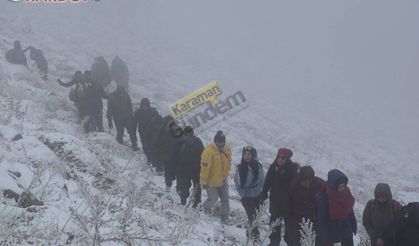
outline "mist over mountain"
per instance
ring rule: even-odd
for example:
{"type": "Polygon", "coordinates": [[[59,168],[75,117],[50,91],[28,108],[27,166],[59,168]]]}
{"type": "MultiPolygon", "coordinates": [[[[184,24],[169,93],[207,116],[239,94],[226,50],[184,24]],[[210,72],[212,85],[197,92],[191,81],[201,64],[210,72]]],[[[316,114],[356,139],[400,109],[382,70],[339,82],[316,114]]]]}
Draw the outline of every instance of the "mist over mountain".
{"type": "MultiPolygon", "coordinates": [[[[223,129],[233,148],[233,163],[240,162],[242,146],[254,145],[265,170],[274,158],[278,147],[288,147],[294,150],[296,161],[303,165],[312,165],[318,175],[324,178],[330,168],[341,168],[348,175],[359,209],[371,198],[376,182],[388,182],[392,187],[395,197],[405,203],[417,198],[419,187],[417,183],[419,150],[419,69],[419,2],[414,0],[394,1],[331,1],[262,1],[238,0],[224,1],[102,0],[75,4],[36,3],[0,1],[0,54],[12,48],[14,40],[20,40],[24,48],[30,45],[42,49],[50,67],[49,81],[42,81],[36,73],[8,64],[4,59],[0,60],[0,138],[2,142],[0,162],[1,189],[26,190],[38,168],[32,161],[57,166],[63,156],[51,150],[50,142],[63,146],[60,151],[77,153],[81,163],[92,163],[82,167],[65,162],[58,171],[50,167],[48,175],[53,176],[58,188],[40,189],[33,191],[46,202],[45,219],[39,213],[39,220],[51,227],[43,242],[48,242],[54,224],[68,233],[78,231],[77,223],[70,219],[71,231],[64,226],[70,214],[68,207],[80,204],[83,199],[80,183],[62,178],[69,164],[95,194],[106,193],[102,183],[106,176],[115,181],[114,190],[128,190],[131,184],[120,178],[130,176],[136,185],[150,184],[151,191],[142,201],[144,205],[133,210],[152,228],[148,235],[162,234],[165,239],[176,234],[179,244],[202,243],[201,239],[207,236],[209,244],[218,245],[221,240],[227,238],[239,244],[245,243],[244,232],[234,227],[220,233],[217,222],[210,219],[209,233],[204,222],[208,217],[178,208],[176,191],[165,193],[161,177],[154,177],[146,165],[143,154],[134,155],[114,141],[114,132],[95,135],[83,133],[76,121],[74,105],[68,99],[68,90],[55,83],[58,77],[69,81],[75,70],[88,70],[96,56],[104,56],[109,63],[116,54],[126,61],[130,70],[131,98],[137,105],[144,96],[164,115],[168,114],[170,104],[217,79],[223,90],[223,98],[238,91],[242,92],[249,107],[237,114],[204,129],[200,136],[205,144],[211,143],[216,130],[223,129]],[[180,222],[198,229],[184,238],[169,229],[161,231],[153,229],[167,224],[175,229],[180,222]],[[23,146],[33,146],[33,157],[23,154],[21,144],[10,140],[18,133],[23,135],[23,146]],[[7,175],[13,166],[27,176],[18,181],[7,175]],[[57,221],[51,222],[57,214],[63,214],[57,221]],[[64,184],[69,188],[66,194],[62,189],[64,184]],[[126,164],[131,160],[139,165],[126,164]]],[[[246,218],[232,188],[234,213],[241,219],[246,218]]],[[[63,236],[57,240],[65,241],[63,236]]],[[[45,187],[51,187],[39,181],[45,187]]]]}

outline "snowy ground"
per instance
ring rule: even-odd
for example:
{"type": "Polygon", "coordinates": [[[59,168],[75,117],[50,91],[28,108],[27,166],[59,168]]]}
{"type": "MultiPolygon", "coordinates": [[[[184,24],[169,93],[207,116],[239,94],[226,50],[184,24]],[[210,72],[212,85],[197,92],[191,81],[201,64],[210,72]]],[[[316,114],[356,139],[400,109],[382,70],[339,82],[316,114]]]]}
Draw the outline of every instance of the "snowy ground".
{"type": "MultiPolygon", "coordinates": [[[[234,8],[234,4],[226,4],[221,10],[219,5],[189,3],[196,13],[186,11],[182,4],[148,3],[141,1],[127,5],[108,2],[69,5],[15,4],[4,1],[0,3],[0,53],[4,54],[12,45],[14,39],[20,39],[24,47],[30,44],[43,50],[49,62],[50,78],[47,82],[42,81],[36,72],[0,61],[0,189],[13,189],[17,192],[30,191],[46,204],[33,210],[18,209],[12,199],[7,199],[0,206],[0,239],[13,244],[30,244],[37,243],[59,245],[69,242],[81,245],[90,245],[95,240],[102,240],[104,245],[124,245],[128,238],[134,238],[135,245],[245,245],[245,215],[233,186],[230,190],[233,226],[222,225],[218,218],[181,206],[175,190],[166,191],[163,178],[155,175],[145,163],[142,153],[132,153],[128,147],[117,144],[113,136],[115,132],[84,134],[77,121],[74,105],[68,100],[68,89],[61,87],[55,82],[56,77],[69,79],[75,70],[87,70],[95,56],[102,55],[109,61],[117,54],[130,64],[133,102],[138,102],[146,95],[161,112],[168,113],[168,105],[214,79],[220,80],[226,95],[242,90],[250,107],[203,132],[200,136],[205,144],[210,143],[217,129],[223,129],[233,149],[233,159],[236,164],[240,159],[241,147],[250,144],[258,148],[260,159],[266,169],[273,160],[277,147],[287,146],[295,151],[294,160],[303,165],[312,165],[319,176],[324,178],[330,168],[340,168],[349,176],[352,191],[356,198],[356,211],[359,216],[364,205],[373,195],[373,188],[377,182],[388,182],[393,189],[393,196],[404,203],[417,200],[419,192],[417,161],[419,157],[417,98],[411,96],[406,84],[399,84],[408,92],[397,98],[398,103],[380,105],[379,99],[367,103],[344,83],[329,84],[317,81],[315,72],[307,73],[307,78],[313,85],[293,81],[292,72],[300,73],[292,64],[308,58],[302,50],[300,58],[280,53],[281,61],[267,55],[270,49],[252,52],[253,42],[265,41],[270,48],[276,46],[255,23],[249,31],[239,21],[247,21],[247,14],[267,10],[250,4],[225,28],[225,18],[234,8]],[[188,34],[189,19],[201,17],[203,27],[188,34]],[[202,30],[209,30],[212,25],[217,26],[213,42],[204,43],[203,39],[209,39],[210,35],[202,30]],[[200,15],[205,8],[211,12],[219,11],[220,19],[209,21],[211,14],[200,15]],[[286,75],[279,75],[274,68],[262,62],[276,63],[286,75]],[[129,8],[137,8],[139,21],[134,24],[131,19],[136,13],[129,8]],[[172,24],[173,12],[185,16],[172,24]],[[229,28],[238,28],[238,36],[231,35],[229,28]],[[24,137],[16,142],[12,139],[19,133],[24,137]],[[384,114],[394,114],[395,119],[383,118],[384,114]],[[268,86],[259,80],[276,81],[268,86]],[[22,173],[19,178],[9,171],[22,173]]],[[[290,48],[293,38],[288,38],[281,44],[285,49],[290,48]]],[[[345,74],[329,74],[331,81],[345,74]]],[[[267,16],[259,24],[272,24],[267,16]]],[[[265,225],[262,232],[262,240],[268,231],[265,225]]],[[[268,219],[265,212],[261,220],[266,223],[268,219]]]]}

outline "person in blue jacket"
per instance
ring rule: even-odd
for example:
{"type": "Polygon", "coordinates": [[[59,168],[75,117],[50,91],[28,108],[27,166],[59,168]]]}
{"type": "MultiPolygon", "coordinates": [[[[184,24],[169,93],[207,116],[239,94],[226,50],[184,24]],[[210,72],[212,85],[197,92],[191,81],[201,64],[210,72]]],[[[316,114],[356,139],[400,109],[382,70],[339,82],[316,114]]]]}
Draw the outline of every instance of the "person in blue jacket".
{"type": "Polygon", "coordinates": [[[258,162],[257,157],[257,153],[256,149],[250,146],[248,146],[243,148],[242,152],[242,156],[241,163],[236,167],[236,171],[234,176],[235,186],[241,198],[241,202],[244,208],[249,221],[249,227],[247,231],[246,230],[247,237],[255,241],[259,241],[260,234],[257,225],[256,216],[259,209],[259,196],[261,192],[264,182],[264,173],[262,165],[258,162]]]}
{"type": "Polygon", "coordinates": [[[326,187],[318,194],[316,201],[318,220],[317,236],[323,246],[333,246],[334,243],[340,242],[342,246],[354,246],[353,236],[357,231],[357,222],[354,213],[353,208],[355,200],[351,193],[350,189],[347,187],[348,179],[344,173],[336,169],[329,171],[326,187]]]}

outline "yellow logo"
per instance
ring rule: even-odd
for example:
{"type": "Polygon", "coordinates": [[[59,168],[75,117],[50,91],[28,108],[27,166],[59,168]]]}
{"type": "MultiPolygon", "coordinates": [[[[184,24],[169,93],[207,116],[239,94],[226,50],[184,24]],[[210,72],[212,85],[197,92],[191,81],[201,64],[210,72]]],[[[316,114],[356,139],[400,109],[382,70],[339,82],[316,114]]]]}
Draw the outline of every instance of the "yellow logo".
{"type": "Polygon", "coordinates": [[[197,90],[185,97],[179,100],[175,103],[170,105],[170,112],[174,118],[178,118],[183,116],[187,113],[200,106],[208,102],[209,102],[213,105],[217,103],[218,99],[218,96],[222,94],[222,90],[220,86],[218,81],[214,81],[203,87],[197,90]]]}

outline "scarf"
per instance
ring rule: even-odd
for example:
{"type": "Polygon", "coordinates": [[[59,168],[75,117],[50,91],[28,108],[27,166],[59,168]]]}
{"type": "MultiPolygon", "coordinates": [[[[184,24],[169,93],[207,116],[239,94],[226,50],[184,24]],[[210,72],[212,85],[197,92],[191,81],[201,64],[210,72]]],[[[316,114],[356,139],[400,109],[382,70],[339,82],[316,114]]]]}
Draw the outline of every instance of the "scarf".
{"type": "Polygon", "coordinates": [[[351,212],[353,208],[355,201],[355,200],[351,193],[349,188],[347,188],[342,192],[340,192],[328,186],[327,185],[326,191],[328,196],[329,210],[329,218],[333,220],[338,219],[343,219],[347,217],[351,212]]]}

